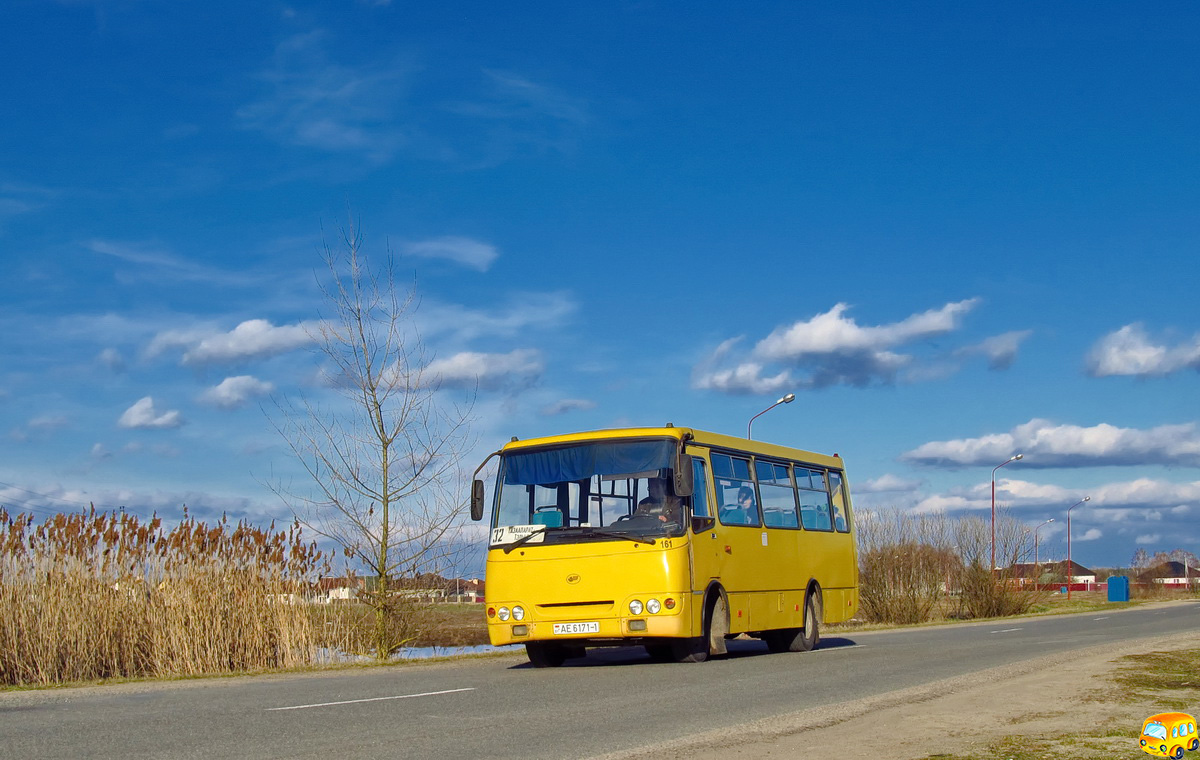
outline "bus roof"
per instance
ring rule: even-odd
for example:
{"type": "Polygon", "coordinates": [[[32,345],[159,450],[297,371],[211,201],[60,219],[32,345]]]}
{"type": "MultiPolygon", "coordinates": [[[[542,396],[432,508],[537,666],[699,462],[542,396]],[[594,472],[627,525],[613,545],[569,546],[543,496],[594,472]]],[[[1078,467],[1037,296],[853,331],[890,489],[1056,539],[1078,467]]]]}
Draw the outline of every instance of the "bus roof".
{"type": "Polygon", "coordinates": [[[592,441],[667,437],[682,440],[687,436],[696,444],[757,454],[769,457],[801,461],[836,468],[844,468],[843,460],[836,454],[832,456],[765,442],[682,427],[668,426],[651,428],[627,428],[587,431],[511,441],[503,447],[502,452],[544,446],[555,446],[592,441]]]}

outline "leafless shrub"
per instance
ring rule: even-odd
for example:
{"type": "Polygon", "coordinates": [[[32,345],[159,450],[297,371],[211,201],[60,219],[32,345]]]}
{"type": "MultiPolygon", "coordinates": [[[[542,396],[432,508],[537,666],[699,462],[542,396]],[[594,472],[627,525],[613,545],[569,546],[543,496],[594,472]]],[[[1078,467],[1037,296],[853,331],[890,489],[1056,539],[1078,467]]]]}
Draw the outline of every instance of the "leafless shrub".
{"type": "Polygon", "coordinates": [[[860,553],[860,595],[862,616],[871,622],[920,623],[930,619],[940,599],[945,595],[948,585],[958,572],[959,561],[946,543],[948,535],[945,515],[919,515],[893,510],[860,516],[859,529],[860,553]]]}
{"type": "Polygon", "coordinates": [[[1012,568],[1030,557],[1033,547],[1028,528],[1007,514],[998,514],[996,528],[997,569],[988,570],[991,556],[991,523],[977,516],[952,517],[943,513],[919,514],[897,510],[883,510],[860,514],[858,529],[859,544],[861,616],[872,622],[920,623],[942,614],[958,617],[982,617],[1023,613],[1044,597],[1017,577],[1012,568]]]}

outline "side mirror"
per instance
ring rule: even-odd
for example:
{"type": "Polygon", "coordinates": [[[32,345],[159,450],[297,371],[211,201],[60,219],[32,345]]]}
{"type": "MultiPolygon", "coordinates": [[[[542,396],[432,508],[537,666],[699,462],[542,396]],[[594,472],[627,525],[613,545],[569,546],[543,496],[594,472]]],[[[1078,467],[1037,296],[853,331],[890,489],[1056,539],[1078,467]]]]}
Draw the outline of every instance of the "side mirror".
{"type": "Polygon", "coordinates": [[[475,521],[479,521],[483,519],[484,511],[485,489],[483,480],[477,479],[473,481],[470,505],[471,519],[475,521]]]}
{"type": "Polygon", "coordinates": [[[674,471],[674,492],[677,497],[687,497],[692,495],[694,490],[694,479],[692,457],[686,454],[681,453],[677,456],[674,471]]]}
{"type": "Polygon", "coordinates": [[[692,531],[697,534],[709,531],[715,526],[715,517],[692,516],[692,531]]]}

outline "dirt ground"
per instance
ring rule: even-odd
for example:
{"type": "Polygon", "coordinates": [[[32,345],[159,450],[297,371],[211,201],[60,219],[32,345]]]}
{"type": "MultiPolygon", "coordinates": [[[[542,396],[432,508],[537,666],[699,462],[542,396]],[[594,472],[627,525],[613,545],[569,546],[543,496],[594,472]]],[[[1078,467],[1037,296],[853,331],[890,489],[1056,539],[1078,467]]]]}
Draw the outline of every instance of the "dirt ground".
{"type": "MultiPolygon", "coordinates": [[[[1148,704],[1122,704],[1106,676],[1117,668],[1115,661],[1124,655],[1200,646],[1199,632],[1140,640],[1126,645],[1105,645],[998,668],[870,698],[759,721],[732,731],[717,731],[626,753],[606,755],[604,760],[645,757],[714,760],[729,758],[791,758],[874,757],[910,760],[940,755],[969,753],[1005,736],[1052,736],[1094,731],[1110,726],[1137,728],[1146,716],[1161,711],[1148,704]],[[870,731],[860,730],[864,718],[869,721],[870,731]],[[859,721],[853,731],[846,723],[859,721]]],[[[1131,758],[1140,754],[1129,738],[1103,739],[1129,748],[1131,758]]]]}

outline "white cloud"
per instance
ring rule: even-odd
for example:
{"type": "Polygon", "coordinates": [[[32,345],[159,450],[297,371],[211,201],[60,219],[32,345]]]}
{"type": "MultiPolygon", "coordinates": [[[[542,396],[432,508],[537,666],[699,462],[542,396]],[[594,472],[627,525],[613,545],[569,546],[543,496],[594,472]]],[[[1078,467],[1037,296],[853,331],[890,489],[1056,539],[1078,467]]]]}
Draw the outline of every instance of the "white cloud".
{"type": "MultiPolygon", "coordinates": [[[[1124,522],[1135,520],[1161,520],[1165,512],[1170,512],[1180,506],[1200,504],[1200,481],[1177,483],[1147,478],[1103,484],[1085,490],[1013,479],[997,479],[996,484],[996,505],[1015,510],[1038,510],[1063,511],[1086,496],[1092,497],[1085,507],[1077,508],[1073,515],[1085,508],[1090,520],[1124,522]]],[[[927,496],[916,505],[915,512],[945,512],[991,509],[990,479],[970,487],[953,489],[946,493],[927,496]]]]}
{"type": "Polygon", "coordinates": [[[1105,336],[1094,346],[1087,359],[1086,367],[1089,374],[1095,377],[1116,376],[1161,376],[1185,369],[1200,370],[1200,334],[1173,347],[1152,342],[1141,324],[1135,322],[1105,336]]]}
{"type": "Polygon", "coordinates": [[[118,420],[118,425],[123,428],[142,429],[166,429],[178,427],[184,423],[181,413],[177,410],[161,412],[155,407],[152,397],[148,396],[139,400],[126,410],[118,420]]]}
{"type": "Polygon", "coordinates": [[[959,349],[956,353],[961,356],[980,354],[987,357],[990,370],[1007,370],[1014,362],[1020,346],[1033,332],[1029,330],[1022,331],[1012,331],[988,338],[975,345],[959,349]]]}
{"type": "MultiPolygon", "coordinates": [[[[499,70],[485,70],[484,73],[492,86],[495,97],[490,106],[478,106],[471,115],[497,119],[537,119],[548,118],[565,122],[581,124],[587,122],[589,118],[585,104],[580,100],[567,95],[552,87],[535,82],[517,73],[499,70]]],[[[471,109],[459,108],[460,112],[466,112],[471,109]]]]}
{"type": "Polygon", "coordinates": [[[533,385],[545,369],[539,351],[531,349],[518,349],[505,354],[493,353],[462,352],[445,359],[435,360],[426,367],[424,373],[427,379],[443,387],[472,387],[477,385],[482,389],[496,389],[506,387],[533,385]]]}
{"type": "Polygon", "coordinates": [[[1163,535],[1156,533],[1152,534],[1146,534],[1137,536],[1135,540],[1136,544],[1157,544],[1161,539],[1163,535]]]}
{"type": "Polygon", "coordinates": [[[995,466],[1017,452],[1025,455],[1021,461],[1009,466],[1027,468],[1058,468],[1109,465],[1169,465],[1200,466],[1200,431],[1195,423],[1161,426],[1146,430],[1118,427],[1104,423],[1089,427],[1055,424],[1047,420],[1036,418],[1005,433],[993,434],[976,438],[929,442],[903,454],[901,460],[924,465],[953,468],[973,466],[995,466]]]}
{"type": "Polygon", "coordinates": [[[41,415],[30,420],[27,425],[29,429],[45,432],[49,432],[63,428],[69,424],[69,420],[63,415],[41,415]]]}
{"type": "Polygon", "coordinates": [[[454,262],[482,272],[486,272],[498,255],[497,249],[492,245],[466,237],[454,236],[445,236],[428,240],[405,243],[402,248],[405,254],[425,258],[442,259],[454,262]]]}
{"type": "MultiPolygon", "coordinates": [[[[785,389],[816,389],[840,384],[859,387],[903,381],[917,382],[944,377],[959,369],[944,358],[923,363],[912,353],[899,350],[905,346],[960,330],[963,319],[980,301],[969,298],[910,316],[898,322],[864,327],[846,315],[849,305],[839,302],[827,312],[776,329],[757,343],[746,357],[735,358],[733,348],[740,338],[724,341],[709,358],[697,365],[693,372],[693,387],[732,393],[770,394],[785,389]]],[[[1010,364],[1024,333],[1008,333],[972,347],[965,353],[986,354],[994,368],[1010,364]]]]}
{"type": "MultiPolygon", "coordinates": [[[[944,334],[958,329],[962,317],[978,303],[978,299],[968,299],[908,317],[900,322],[872,327],[861,327],[851,318],[843,316],[849,307],[844,303],[838,303],[830,311],[786,327],[777,328],[755,347],[755,353],[765,358],[793,360],[808,356],[888,353],[887,349],[916,340],[944,334]]],[[[895,359],[888,358],[885,363],[893,364],[895,359]]]]}
{"type": "Polygon", "coordinates": [[[1103,535],[1102,531],[1096,528],[1092,528],[1087,530],[1081,535],[1073,538],[1076,541],[1091,541],[1100,539],[1103,535]]]}
{"type": "Polygon", "coordinates": [[[426,300],[414,314],[414,319],[421,335],[426,338],[447,335],[460,342],[472,341],[482,337],[513,337],[522,336],[532,329],[553,329],[565,326],[577,309],[577,304],[565,292],[520,292],[515,294],[503,306],[493,309],[470,309],[460,305],[426,300]]]}
{"type": "Polygon", "coordinates": [[[792,385],[791,374],[785,370],[770,377],[763,377],[763,367],[761,363],[748,361],[731,368],[718,368],[734,351],[744,337],[740,336],[723,341],[708,358],[696,365],[693,371],[692,384],[693,388],[713,390],[735,395],[774,393],[792,385]]]}
{"type": "Polygon", "coordinates": [[[125,368],[125,363],[124,358],[119,351],[113,348],[106,348],[97,356],[97,360],[106,367],[115,372],[122,372],[125,368]]]}
{"type": "Polygon", "coordinates": [[[78,512],[91,504],[100,510],[125,510],[143,517],[159,515],[167,522],[182,517],[182,507],[186,504],[190,516],[207,521],[219,520],[224,513],[235,521],[243,517],[263,521],[264,526],[277,515],[277,507],[273,504],[262,503],[243,497],[224,495],[192,490],[174,492],[152,491],[137,491],[129,489],[106,489],[86,490],[55,485],[23,483],[18,486],[0,486],[0,503],[20,503],[25,509],[38,510],[40,518],[55,512],[78,512]]]}
{"type": "Polygon", "coordinates": [[[274,385],[248,375],[240,375],[226,378],[217,385],[204,391],[199,398],[200,402],[226,409],[233,409],[241,406],[246,403],[249,399],[269,394],[274,390],[274,385]]]}
{"type": "Polygon", "coordinates": [[[482,144],[469,152],[476,154],[475,167],[494,165],[517,155],[528,154],[544,154],[550,151],[565,153],[573,150],[583,130],[591,120],[586,102],[549,85],[536,82],[518,73],[498,70],[484,70],[483,90],[470,98],[443,104],[442,108],[447,112],[474,120],[460,126],[470,133],[478,129],[482,144]]]}
{"type": "Polygon", "coordinates": [[[402,126],[401,107],[407,93],[411,67],[398,61],[356,66],[347,66],[330,61],[325,51],[325,36],[320,32],[311,32],[286,39],[277,46],[272,64],[258,76],[267,90],[262,98],[237,110],[237,117],[245,127],[260,131],[281,142],[334,153],[359,154],[376,164],[385,162],[410,139],[402,126]]]}
{"type": "Polygon", "coordinates": [[[885,474],[879,477],[860,483],[853,484],[853,491],[858,494],[875,493],[905,493],[917,491],[922,485],[922,481],[902,478],[891,474],[885,474]]]}
{"type": "Polygon", "coordinates": [[[214,269],[196,263],[167,250],[164,246],[155,243],[93,240],[83,245],[91,251],[137,265],[158,275],[164,275],[176,280],[213,282],[224,284],[244,284],[249,280],[243,275],[238,275],[214,269]]]}
{"type": "Polygon", "coordinates": [[[763,376],[764,366],[756,362],[746,362],[729,369],[714,370],[698,374],[693,380],[693,388],[715,390],[733,395],[748,394],[773,394],[795,386],[790,373],[784,370],[768,377],[763,376]]]}
{"type": "Polygon", "coordinates": [[[170,349],[185,348],[181,363],[188,365],[234,362],[267,358],[313,344],[313,335],[317,329],[316,323],[306,322],[293,325],[276,326],[263,318],[243,321],[231,331],[225,333],[203,328],[164,331],[155,336],[147,349],[147,354],[153,356],[170,349]]]}
{"type": "Polygon", "coordinates": [[[45,187],[13,182],[0,182],[0,222],[9,217],[14,217],[34,212],[44,207],[57,196],[57,192],[45,187]]]}
{"type": "Polygon", "coordinates": [[[584,411],[596,408],[597,404],[593,401],[582,399],[562,399],[541,409],[542,416],[555,416],[574,411],[584,411]]]}

